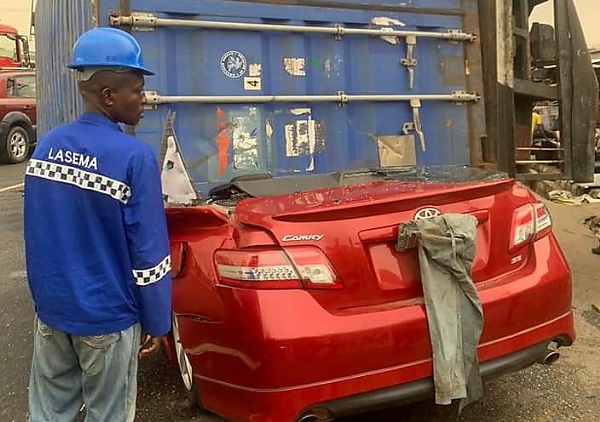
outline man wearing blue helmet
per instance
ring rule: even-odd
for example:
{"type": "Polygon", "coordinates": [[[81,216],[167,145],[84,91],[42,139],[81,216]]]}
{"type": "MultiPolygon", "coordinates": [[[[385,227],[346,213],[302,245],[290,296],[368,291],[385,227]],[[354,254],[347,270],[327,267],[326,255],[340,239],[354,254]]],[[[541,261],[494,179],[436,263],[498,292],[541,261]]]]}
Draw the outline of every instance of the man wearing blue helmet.
{"type": "Polygon", "coordinates": [[[131,35],[117,29],[99,28],[85,33],[75,43],[70,68],[75,69],[86,110],[78,120],[53,129],[42,138],[26,170],[24,214],[27,273],[36,312],[34,343],[29,392],[30,422],[74,421],[82,406],[86,406],[86,422],[111,422],[134,421],[138,357],[150,354],[158,349],[162,338],[170,330],[171,296],[170,260],[158,165],[155,155],[147,145],[122,131],[119,124],[136,125],[142,116],[144,76],[153,74],[143,66],[140,46],[131,35]],[[143,332],[144,344],[140,345],[143,332]]]}

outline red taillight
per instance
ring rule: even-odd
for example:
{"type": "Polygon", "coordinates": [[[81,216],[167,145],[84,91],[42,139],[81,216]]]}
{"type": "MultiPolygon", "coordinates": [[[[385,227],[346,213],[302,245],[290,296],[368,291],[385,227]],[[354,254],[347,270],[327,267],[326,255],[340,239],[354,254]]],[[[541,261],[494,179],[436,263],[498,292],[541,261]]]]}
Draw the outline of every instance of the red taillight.
{"type": "Polygon", "coordinates": [[[530,205],[525,205],[514,210],[510,236],[510,251],[517,249],[534,240],[543,237],[551,231],[552,225],[550,215],[546,207],[540,203],[530,205]]]}
{"type": "Polygon", "coordinates": [[[342,287],[338,281],[334,270],[326,257],[319,249],[312,247],[293,247],[286,250],[298,272],[302,281],[302,285],[308,289],[337,289],[342,287]]]}
{"type": "Polygon", "coordinates": [[[216,252],[215,257],[216,270],[220,281],[225,284],[243,287],[266,288],[300,288],[299,274],[285,253],[281,250],[242,251],[238,250],[221,250],[216,252]]]}
{"type": "Polygon", "coordinates": [[[548,210],[544,204],[540,203],[534,205],[536,220],[536,239],[540,238],[551,232],[552,228],[552,223],[550,214],[548,210]]]}
{"type": "Polygon", "coordinates": [[[261,250],[218,250],[215,255],[215,263],[218,277],[221,283],[234,286],[261,289],[289,289],[293,288],[328,289],[341,287],[331,266],[326,258],[319,249],[311,247],[296,247],[283,250],[279,249],[261,250]]]}

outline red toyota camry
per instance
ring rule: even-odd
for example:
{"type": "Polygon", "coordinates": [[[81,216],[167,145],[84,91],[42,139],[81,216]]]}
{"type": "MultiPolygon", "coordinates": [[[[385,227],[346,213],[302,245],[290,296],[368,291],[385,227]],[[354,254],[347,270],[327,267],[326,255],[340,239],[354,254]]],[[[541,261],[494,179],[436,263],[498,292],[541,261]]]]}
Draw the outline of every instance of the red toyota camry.
{"type": "Polygon", "coordinates": [[[456,175],[429,173],[426,181],[409,171],[365,171],[309,176],[239,180],[214,189],[206,205],[168,209],[174,276],[173,339],[167,347],[196,403],[230,420],[256,422],[321,421],[433,397],[432,350],[416,248],[398,252],[395,247],[399,223],[450,213],[469,214],[477,219],[475,256],[471,272],[483,307],[484,325],[477,351],[482,376],[485,380],[538,363],[550,364],[558,358],[557,349],[574,341],[570,269],[553,234],[549,211],[526,189],[511,179],[465,168],[456,175]]]}

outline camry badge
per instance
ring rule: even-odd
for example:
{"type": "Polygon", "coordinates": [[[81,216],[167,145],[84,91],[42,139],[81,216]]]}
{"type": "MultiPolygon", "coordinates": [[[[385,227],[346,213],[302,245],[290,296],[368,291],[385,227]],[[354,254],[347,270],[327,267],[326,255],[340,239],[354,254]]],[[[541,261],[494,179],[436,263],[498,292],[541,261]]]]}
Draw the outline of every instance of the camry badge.
{"type": "Polygon", "coordinates": [[[319,241],[323,239],[324,235],[322,234],[311,234],[307,235],[287,235],[283,236],[282,241],[284,242],[305,241],[319,241]]]}

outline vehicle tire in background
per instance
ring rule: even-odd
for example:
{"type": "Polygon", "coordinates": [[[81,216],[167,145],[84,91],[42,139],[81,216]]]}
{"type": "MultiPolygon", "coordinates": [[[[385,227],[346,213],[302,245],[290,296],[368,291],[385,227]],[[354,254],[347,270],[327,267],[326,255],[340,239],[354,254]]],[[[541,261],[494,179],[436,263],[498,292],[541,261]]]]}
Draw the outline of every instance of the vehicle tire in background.
{"type": "Polygon", "coordinates": [[[30,136],[26,129],[21,126],[13,126],[8,132],[5,139],[0,139],[0,163],[5,164],[16,164],[24,162],[29,157],[30,149],[30,136]]]}

